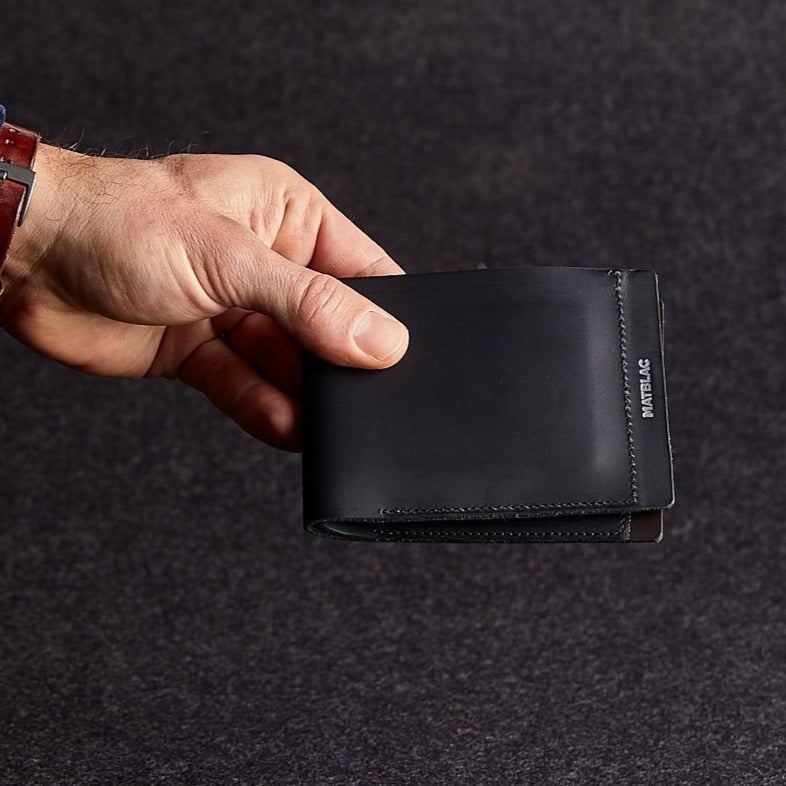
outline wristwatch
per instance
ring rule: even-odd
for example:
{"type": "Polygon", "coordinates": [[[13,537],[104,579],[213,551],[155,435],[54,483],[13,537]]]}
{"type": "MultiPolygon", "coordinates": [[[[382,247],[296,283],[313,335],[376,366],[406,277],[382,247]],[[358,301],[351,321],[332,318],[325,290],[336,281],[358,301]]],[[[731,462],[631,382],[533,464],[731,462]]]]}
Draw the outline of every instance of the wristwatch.
{"type": "Polygon", "coordinates": [[[3,122],[0,133],[0,295],[3,289],[2,272],[5,260],[15,228],[22,225],[28,208],[36,174],[33,169],[38,143],[41,137],[36,132],[5,122],[5,109],[0,105],[0,118],[3,122]]]}

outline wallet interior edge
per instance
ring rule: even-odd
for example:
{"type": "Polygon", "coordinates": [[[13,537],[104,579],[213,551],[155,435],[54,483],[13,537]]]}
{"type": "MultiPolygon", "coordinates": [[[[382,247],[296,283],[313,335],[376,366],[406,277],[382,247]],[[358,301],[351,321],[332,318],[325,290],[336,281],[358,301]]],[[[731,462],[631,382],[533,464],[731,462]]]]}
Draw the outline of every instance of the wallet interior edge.
{"type": "Polygon", "coordinates": [[[372,542],[468,542],[485,543],[626,542],[660,542],[663,531],[663,510],[650,510],[599,515],[527,519],[439,520],[429,519],[391,520],[380,518],[326,518],[306,522],[305,529],[311,533],[328,538],[372,542]]]}

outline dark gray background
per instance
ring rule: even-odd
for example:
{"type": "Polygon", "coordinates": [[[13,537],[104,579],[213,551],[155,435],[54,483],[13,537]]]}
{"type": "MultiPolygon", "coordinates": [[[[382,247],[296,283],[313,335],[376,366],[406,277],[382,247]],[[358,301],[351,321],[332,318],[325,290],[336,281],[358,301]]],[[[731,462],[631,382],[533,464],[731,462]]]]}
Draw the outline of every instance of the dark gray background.
{"type": "Polygon", "coordinates": [[[365,545],[316,540],[300,530],[299,459],[257,443],[220,415],[198,394],[175,383],[90,379],[34,356],[3,334],[0,342],[0,780],[4,784],[567,784],[571,783],[770,784],[786,782],[786,535],[784,531],[784,249],[786,245],[786,10],[781,2],[576,2],[557,0],[374,3],[231,2],[35,2],[4,7],[0,43],[0,97],[13,120],[82,150],[259,152],[284,159],[308,176],[411,271],[533,263],[652,268],[660,272],[667,319],[667,361],[678,498],[661,545],[640,547],[365,545]]]}

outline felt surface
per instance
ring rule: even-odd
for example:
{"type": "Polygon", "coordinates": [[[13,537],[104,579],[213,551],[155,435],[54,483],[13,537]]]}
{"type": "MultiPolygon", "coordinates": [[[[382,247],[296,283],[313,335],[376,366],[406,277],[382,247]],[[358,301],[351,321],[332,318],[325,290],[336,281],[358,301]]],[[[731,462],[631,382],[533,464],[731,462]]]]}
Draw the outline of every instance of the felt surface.
{"type": "Polygon", "coordinates": [[[82,150],[259,152],[285,159],[311,179],[410,270],[539,263],[652,268],[659,272],[666,307],[667,365],[678,499],[660,546],[553,546],[361,545],[314,539],[300,529],[299,459],[257,443],[216,412],[199,394],[175,383],[91,379],[38,358],[3,333],[0,345],[0,784],[569,784],[783,784],[786,755],[786,560],[783,397],[786,218],[786,11],[780,2],[571,2],[560,0],[369,3],[131,2],[32,2],[4,8],[0,95],[11,119],[82,150]]]}

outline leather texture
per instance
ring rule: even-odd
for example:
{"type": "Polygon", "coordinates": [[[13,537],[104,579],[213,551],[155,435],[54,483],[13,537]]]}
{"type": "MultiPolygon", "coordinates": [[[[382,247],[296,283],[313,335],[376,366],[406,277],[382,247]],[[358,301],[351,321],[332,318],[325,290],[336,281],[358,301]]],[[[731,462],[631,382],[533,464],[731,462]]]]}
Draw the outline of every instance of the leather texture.
{"type": "MultiPolygon", "coordinates": [[[[0,129],[0,161],[10,163],[28,169],[33,168],[39,137],[37,133],[5,122],[0,129]]],[[[25,192],[24,185],[5,179],[0,182],[0,276],[6,255],[17,224],[18,216],[25,192]]],[[[0,293],[2,290],[2,281],[0,281],[0,293]]]]}
{"type": "Polygon", "coordinates": [[[349,279],[344,281],[401,319],[410,329],[410,349],[394,368],[376,371],[337,367],[305,353],[303,377],[303,463],[304,525],[310,532],[334,537],[368,540],[485,542],[614,541],[660,539],[659,512],[674,502],[662,345],[662,314],[656,275],[649,271],[546,267],[524,267],[349,279]]]}

